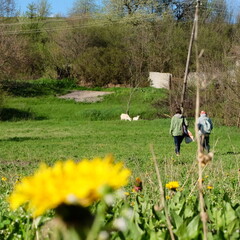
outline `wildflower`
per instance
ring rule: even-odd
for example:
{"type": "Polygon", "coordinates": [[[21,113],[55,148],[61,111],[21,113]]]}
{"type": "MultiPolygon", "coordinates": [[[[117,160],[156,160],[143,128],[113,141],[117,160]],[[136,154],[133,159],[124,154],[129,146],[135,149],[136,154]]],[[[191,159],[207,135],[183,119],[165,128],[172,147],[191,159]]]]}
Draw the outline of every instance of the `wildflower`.
{"type": "Polygon", "coordinates": [[[105,202],[108,206],[112,206],[115,202],[115,196],[114,195],[110,193],[111,194],[107,194],[104,196],[104,200],[105,202]]]}
{"type": "Polygon", "coordinates": [[[122,213],[123,216],[127,219],[131,219],[133,217],[134,213],[135,212],[131,209],[133,208],[126,208],[128,209],[124,209],[122,213]]]}
{"type": "Polygon", "coordinates": [[[131,194],[128,192],[124,192],[125,196],[129,196],[131,194]]]}
{"type": "Polygon", "coordinates": [[[116,198],[120,199],[124,199],[126,196],[125,191],[124,193],[123,189],[118,189],[115,194],[116,196],[116,198]]]}
{"type": "Polygon", "coordinates": [[[209,190],[213,189],[213,186],[207,186],[207,190],[208,188],[209,190]]]}
{"type": "Polygon", "coordinates": [[[143,191],[142,190],[143,186],[142,188],[142,182],[140,178],[138,177],[137,176],[133,190],[135,192],[143,191]]]}
{"type": "Polygon", "coordinates": [[[136,182],[140,183],[141,181],[142,180],[138,177],[134,180],[136,180],[136,182]]]}
{"type": "Polygon", "coordinates": [[[2,177],[1,180],[3,181],[7,181],[7,178],[6,177],[2,177]]]}
{"type": "Polygon", "coordinates": [[[108,156],[103,159],[99,158],[94,158],[92,161],[85,159],[77,163],[72,160],[68,160],[64,162],[60,161],[56,162],[53,167],[49,167],[44,164],[43,163],[33,176],[23,178],[21,182],[16,185],[13,192],[10,196],[8,200],[12,209],[16,209],[24,203],[28,203],[28,208],[32,211],[34,216],[42,215],[47,210],[56,208],[62,204],[72,205],[73,204],[78,204],[84,207],[91,205],[95,201],[103,198],[106,194],[127,184],[130,173],[129,169],[124,169],[122,163],[113,164],[113,160],[112,156],[108,156]]]}
{"type": "Polygon", "coordinates": [[[177,181],[174,181],[170,182],[166,184],[166,188],[170,189],[171,190],[175,190],[179,187],[179,183],[177,181]]]}
{"type": "Polygon", "coordinates": [[[166,200],[172,199],[171,198],[171,197],[167,195],[165,198],[166,198],[166,200]]]}
{"type": "Polygon", "coordinates": [[[106,231],[101,231],[99,234],[98,239],[101,240],[108,240],[109,238],[109,233],[106,231]]]}
{"type": "Polygon", "coordinates": [[[113,226],[117,229],[121,231],[126,231],[127,229],[127,224],[125,219],[121,217],[116,219],[115,219],[113,223],[113,226]]]}

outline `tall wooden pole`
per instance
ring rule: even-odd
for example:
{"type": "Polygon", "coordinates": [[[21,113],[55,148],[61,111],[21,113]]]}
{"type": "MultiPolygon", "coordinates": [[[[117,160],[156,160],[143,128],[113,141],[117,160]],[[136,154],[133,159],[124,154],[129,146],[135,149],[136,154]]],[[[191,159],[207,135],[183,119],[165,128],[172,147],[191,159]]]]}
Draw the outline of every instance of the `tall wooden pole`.
{"type": "MultiPolygon", "coordinates": [[[[198,150],[197,149],[198,167],[199,178],[198,180],[199,194],[200,214],[200,218],[202,222],[203,226],[203,239],[206,240],[208,239],[207,235],[208,231],[207,222],[207,214],[205,211],[205,204],[203,196],[203,186],[202,181],[203,183],[202,176],[202,168],[200,159],[199,159],[201,154],[200,141],[198,134],[198,123],[197,125],[198,120],[200,104],[200,80],[198,74],[197,76],[197,86],[196,101],[195,122],[195,132],[197,140],[198,150]]],[[[197,3],[195,15],[195,27],[194,42],[196,57],[196,73],[200,72],[199,71],[199,60],[200,56],[198,54],[198,10],[200,2],[201,1],[197,1],[197,3]]]]}
{"type": "Polygon", "coordinates": [[[201,1],[197,0],[197,3],[195,13],[193,25],[192,29],[191,36],[189,44],[187,59],[186,64],[184,78],[182,93],[181,98],[181,108],[183,114],[184,112],[184,104],[186,96],[187,82],[187,78],[189,70],[189,66],[190,60],[194,38],[196,35],[198,16],[198,11],[200,3],[200,2],[201,1]]]}

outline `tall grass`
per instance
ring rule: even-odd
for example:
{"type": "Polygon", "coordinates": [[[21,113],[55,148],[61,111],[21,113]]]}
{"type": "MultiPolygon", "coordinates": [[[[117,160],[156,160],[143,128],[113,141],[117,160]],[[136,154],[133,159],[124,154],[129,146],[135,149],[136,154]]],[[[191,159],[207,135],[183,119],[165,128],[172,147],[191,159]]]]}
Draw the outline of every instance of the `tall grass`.
{"type": "MultiPolygon", "coordinates": [[[[149,148],[149,144],[153,144],[155,153],[162,169],[165,173],[165,179],[177,179],[183,182],[192,183],[196,181],[195,168],[197,143],[182,144],[182,155],[177,159],[174,153],[173,139],[169,134],[170,119],[139,120],[130,122],[120,121],[119,117],[124,108],[129,91],[118,89],[114,94],[106,96],[102,102],[94,103],[77,103],[71,100],[65,100],[49,96],[33,98],[9,97],[6,102],[5,106],[19,111],[27,111],[32,114],[33,118],[1,122],[0,152],[0,159],[2,163],[2,175],[8,174],[13,170],[22,174],[31,172],[41,161],[51,164],[57,160],[91,158],[97,156],[103,157],[108,153],[112,153],[118,161],[124,161],[127,166],[134,170],[134,175],[140,175],[152,182],[147,176],[154,172],[149,148]],[[100,115],[91,117],[85,113],[99,111],[100,115]]],[[[231,186],[237,187],[237,180],[239,155],[239,129],[233,127],[215,126],[210,138],[211,146],[215,153],[211,169],[207,168],[203,174],[212,175],[212,180],[225,179],[224,183],[220,183],[219,187],[223,185],[231,192],[231,186]],[[235,179],[230,184],[228,175],[235,179]]],[[[150,102],[164,96],[163,92],[153,89],[140,89],[133,100],[132,109],[132,116],[140,114],[141,118],[146,114],[150,119],[152,108],[150,102]]],[[[190,131],[194,129],[193,121],[190,119],[190,131]]]]}
{"type": "MultiPolygon", "coordinates": [[[[5,109],[12,109],[0,124],[0,177],[8,179],[2,182],[0,190],[2,202],[0,209],[7,209],[7,205],[4,200],[17,180],[23,176],[33,173],[41,161],[51,165],[57,160],[92,158],[97,156],[102,157],[109,153],[115,156],[116,161],[123,161],[126,166],[132,170],[132,176],[129,184],[125,190],[131,192],[136,177],[140,177],[143,182],[143,192],[136,198],[130,195],[129,202],[135,202],[134,211],[141,216],[139,225],[144,231],[145,236],[156,236],[152,239],[159,239],[159,229],[163,224],[159,218],[160,210],[155,213],[155,205],[159,203],[160,194],[157,184],[157,178],[150,148],[152,144],[154,148],[154,154],[161,173],[163,188],[168,181],[176,181],[180,182],[180,190],[175,194],[170,191],[165,190],[165,194],[172,199],[167,202],[173,223],[175,236],[184,236],[184,229],[177,221],[183,219],[190,225],[196,222],[195,212],[198,216],[196,201],[198,178],[198,171],[196,155],[197,146],[196,142],[182,144],[180,157],[175,157],[173,140],[169,133],[170,118],[157,118],[167,111],[167,107],[158,109],[159,103],[166,95],[165,91],[148,88],[138,90],[131,101],[130,116],[140,115],[140,121],[120,121],[119,116],[124,110],[128,101],[129,89],[107,89],[115,93],[105,96],[102,102],[92,103],[77,103],[71,100],[65,100],[52,96],[31,97],[27,98],[19,97],[8,97],[5,102],[5,109]],[[176,212],[181,217],[176,216],[176,212]]],[[[235,127],[227,127],[214,125],[213,131],[210,137],[211,148],[214,152],[214,159],[203,170],[203,190],[206,197],[206,203],[211,219],[212,229],[219,225],[218,237],[226,230],[214,221],[223,221],[225,211],[220,217],[220,212],[224,209],[230,209],[231,217],[237,217],[231,211],[235,211],[238,215],[239,203],[239,166],[240,150],[239,129],[235,127]],[[221,200],[228,201],[226,194],[231,198],[232,209],[227,203],[221,208],[221,200]],[[211,214],[212,209],[217,212],[219,216],[211,214]],[[209,185],[213,189],[208,189],[209,185]]],[[[1,219],[5,219],[1,226],[6,237],[8,231],[22,237],[27,236],[31,239],[31,219],[21,209],[16,213],[11,213],[7,211],[2,211],[1,219]]],[[[114,217],[118,217],[120,207],[115,206],[111,213],[114,217]]],[[[193,133],[194,121],[190,119],[190,129],[193,133]]]]}
{"type": "MultiPolygon", "coordinates": [[[[104,97],[104,101],[95,103],[80,103],[73,100],[66,100],[51,96],[33,97],[24,98],[20,97],[8,98],[4,109],[10,109],[9,114],[6,110],[1,116],[2,120],[7,120],[6,115],[7,113],[9,116],[9,120],[21,120],[21,116],[24,119],[44,119],[67,120],[86,120],[90,121],[99,120],[116,120],[120,118],[120,114],[126,111],[126,107],[129,100],[130,89],[108,89],[108,91],[113,91],[113,93],[104,97]],[[14,115],[14,109],[16,109],[16,114],[11,119],[11,114],[14,115]]],[[[155,106],[154,104],[160,100],[167,97],[167,93],[163,90],[148,88],[144,89],[138,89],[132,99],[130,107],[130,115],[133,116],[140,115],[142,119],[154,119],[161,115],[168,112],[167,106],[155,106]]]]}

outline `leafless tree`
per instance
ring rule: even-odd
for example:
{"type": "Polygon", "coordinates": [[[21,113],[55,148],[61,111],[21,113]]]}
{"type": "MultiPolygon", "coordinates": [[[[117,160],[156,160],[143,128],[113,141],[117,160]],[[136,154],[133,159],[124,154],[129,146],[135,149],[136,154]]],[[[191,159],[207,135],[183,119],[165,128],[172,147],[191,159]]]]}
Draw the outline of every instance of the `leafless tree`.
{"type": "Polygon", "coordinates": [[[0,60],[0,70],[1,74],[0,76],[0,80],[9,79],[11,79],[24,72],[26,68],[24,67],[23,67],[26,63],[27,58],[26,57],[25,48],[27,44],[25,40],[20,38],[16,35],[12,34],[13,35],[5,35],[4,32],[0,32],[0,47],[1,51],[0,60]]]}
{"type": "Polygon", "coordinates": [[[17,15],[16,7],[15,5],[15,1],[13,0],[0,0],[0,17],[13,17],[17,15]]]}

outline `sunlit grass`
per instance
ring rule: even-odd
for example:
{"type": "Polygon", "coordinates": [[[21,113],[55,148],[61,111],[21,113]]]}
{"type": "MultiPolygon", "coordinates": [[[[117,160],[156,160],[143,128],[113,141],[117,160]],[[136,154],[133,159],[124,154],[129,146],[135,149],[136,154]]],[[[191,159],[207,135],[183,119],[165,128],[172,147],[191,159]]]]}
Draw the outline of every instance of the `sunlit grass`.
{"type": "MultiPolygon", "coordinates": [[[[112,96],[101,103],[81,104],[52,97],[30,98],[9,98],[6,102],[6,107],[12,107],[32,113],[35,119],[1,122],[0,148],[1,200],[2,217],[6,220],[1,227],[7,231],[26,236],[31,236],[31,219],[22,208],[13,213],[9,211],[5,198],[12,190],[13,185],[23,177],[32,174],[42,161],[52,166],[57,160],[64,160],[68,159],[79,160],[85,158],[103,157],[107,154],[112,153],[117,161],[123,161],[126,167],[130,168],[132,172],[129,185],[124,190],[130,194],[127,198],[135,211],[143,211],[143,222],[149,227],[149,221],[153,216],[153,206],[158,210],[159,194],[155,171],[150,150],[150,143],[153,146],[164,186],[169,182],[177,181],[179,185],[176,192],[165,188],[166,200],[170,208],[180,213],[183,206],[187,209],[182,217],[190,223],[190,218],[195,216],[197,192],[197,183],[198,179],[196,153],[197,146],[195,142],[188,144],[182,143],[180,157],[175,156],[174,151],[173,139],[169,134],[170,119],[139,120],[130,122],[120,121],[119,116],[124,109],[126,102],[119,101],[122,97],[117,100],[112,96]],[[110,112],[110,119],[92,119],[85,118],[82,114],[92,110],[99,110],[101,116],[107,116],[104,111],[110,112]],[[137,200],[132,190],[138,176],[143,182],[143,190],[137,200]],[[191,202],[191,206],[185,205],[186,201],[191,202]],[[20,225],[22,230],[18,231],[20,225]]],[[[239,129],[235,127],[215,126],[210,138],[211,149],[214,153],[214,159],[203,170],[203,187],[209,209],[218,208],[225,194],[229,196],[235,207],[239,202],[239,168],[240,148],[239,129]]],[[[137,115],[139,110],[143,112],[151,119],[148,110],[152,112],[148,104],[150,97],[147,93],[144,100],[138,106],[136,98],[131,112],[137,115]]],[[[111,212],[113,218],[118,218],[122,206],[120,202],[111,212]]],[[[157,231],[159,224],[154,216],[155,225],[151,229],[157,231]]],[[[194,132],[193,120],[190,120],[190,130],[194,132]]],[[[52,217],[52,214],[45,216],[42,221],[52,217]]]]}

